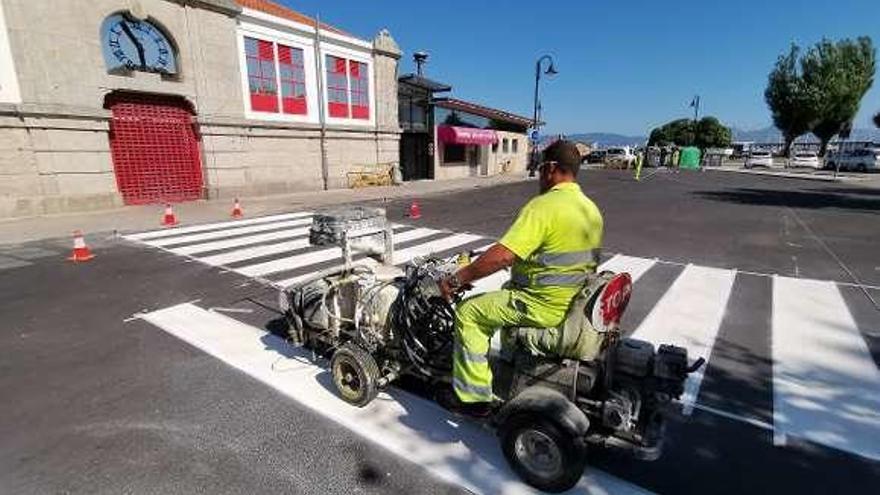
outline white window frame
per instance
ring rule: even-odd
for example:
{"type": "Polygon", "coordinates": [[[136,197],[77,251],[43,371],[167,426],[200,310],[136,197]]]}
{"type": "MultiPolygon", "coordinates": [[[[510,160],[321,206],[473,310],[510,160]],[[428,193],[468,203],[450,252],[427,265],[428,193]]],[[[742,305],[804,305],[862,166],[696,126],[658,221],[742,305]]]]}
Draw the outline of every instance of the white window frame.
{"type": "Polygon", "coordinates": [[[9,41],[2,1],[0,1],[0,103],[11,103],[16,104],[21,103],[20,89],[18,83],[17,75],[9,41]]]}
{"type": "Polygon", "coordinates": [[[237,37],[238,51],[245,117],[249,119],[284,122],[320,123],[314,42],[314,40],[307,37],[241,21],[238,28],[237,37]],[[279,112],[275,113],[259,111],[254,111],[251,107],[250,95],[245,48],[245,37],[268,41],[273,43],[275,55],[275,72],[279,103],[279,112]],[[303,57],[305,77],[307,114],[287,114],[282,111],[280,75],[278,52],[278,43],[289,47],[303,50],[303,57]]]}
{"type": "MultiPolygon", "coordinates": [[[[325,122],[329,124],[368,127],[375,126],[376,116],[375,93],[376,87],[373,62],[371,53],[366,53],[348,48],[335,45],[322,41],[320,45],[321,69],[325,122]],[[329,102],[327,84],[327,74],[326,59],[327,55],[338,57],[366,64],[368,71],[368,83],[369,119],[344,118],[330,117],[329,112],[329,102]]],[[[347,88],[346,97],[350,114],[351,104],[351,82],[350,69],[346,70],[347,88]]],[[[322,36],[326,33],[322,29],[322,36]]]]}

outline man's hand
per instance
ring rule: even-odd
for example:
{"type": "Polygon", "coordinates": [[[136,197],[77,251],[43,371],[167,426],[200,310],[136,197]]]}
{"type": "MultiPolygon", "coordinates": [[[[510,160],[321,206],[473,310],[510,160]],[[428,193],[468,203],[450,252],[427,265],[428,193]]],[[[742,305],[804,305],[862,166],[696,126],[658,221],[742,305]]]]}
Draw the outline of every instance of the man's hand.
{"type": "Polygon", "coordinates": [[[443,277],[439,282],[439,288],[442,296],[447,302],[451,302],[452,298],[455,294],[456,290],[453,287],[449,277],[443,277]]]}

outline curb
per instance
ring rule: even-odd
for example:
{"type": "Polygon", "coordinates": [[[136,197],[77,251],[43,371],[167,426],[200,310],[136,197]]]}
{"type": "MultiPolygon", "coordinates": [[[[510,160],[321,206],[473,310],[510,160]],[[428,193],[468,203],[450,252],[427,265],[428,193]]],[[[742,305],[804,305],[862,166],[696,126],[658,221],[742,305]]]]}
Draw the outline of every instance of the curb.
{"type": "Polygon", "coordinates": [[[840,176],[836,178],[832,176],[826,176],[802,174],[787,172],[780,172],[760,170],[732,169],[716,168],[704,168],[708,171],[719,172],[736,173],[750,175],[758,175],[772,177],[829,182],[858,182],[871,180],[867,178],[840,176]]]}

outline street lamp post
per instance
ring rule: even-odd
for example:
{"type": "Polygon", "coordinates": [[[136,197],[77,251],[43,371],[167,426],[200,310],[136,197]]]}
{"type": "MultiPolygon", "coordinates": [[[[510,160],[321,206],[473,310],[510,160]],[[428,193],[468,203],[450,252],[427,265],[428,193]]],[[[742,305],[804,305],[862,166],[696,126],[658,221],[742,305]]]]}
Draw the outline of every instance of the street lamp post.
{"type": "Polygon", "coordinates": [[[534,133],[531,164],[529,168],[529,176],[534,178],[537,165],[538,156],[537,151],[537,132],[539,125],[539,109],[540,105],[539,98],[539,84],[542,72],[542,65],[546,60],[549,64],[543,73],[549,76],[554,75],[558,73],[555,68],[553,58],[549,55],[543,55],[536,61],[535,72],[534,105],[534,109],[532,127],[534,133]]]}

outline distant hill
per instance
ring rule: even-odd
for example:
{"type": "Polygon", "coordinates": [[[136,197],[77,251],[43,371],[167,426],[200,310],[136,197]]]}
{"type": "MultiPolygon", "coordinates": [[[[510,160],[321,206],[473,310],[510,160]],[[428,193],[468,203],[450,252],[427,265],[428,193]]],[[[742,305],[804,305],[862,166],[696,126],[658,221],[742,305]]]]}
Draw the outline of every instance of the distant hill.
{"type": "Polygon", "coordinates": [[[647,138],[643,136],[630,136],[612,133],[593,132],[589,133],[568,134],[564,136],[570,140],[579,141],[590,144],[597,143],[602,147],[615,146],[626,146],[643,145],[647,138]]]}
{"type": "MultiPolygon", "coordinates": [[[[753,130],[745,130],[732,128],[733,138],[734,141],[749,141],[763,143],[773,143],[782,141],[782,135],[775,127],[769,126],[764,128],[753,130]]],[[[880,129],[868,128],[857,128],[853,130],[849,139],[851,141],[880,141],[880,129]]],[[[807,134],[798,139],[798,142],[819,142],[812,134],[807,134]]]]}

